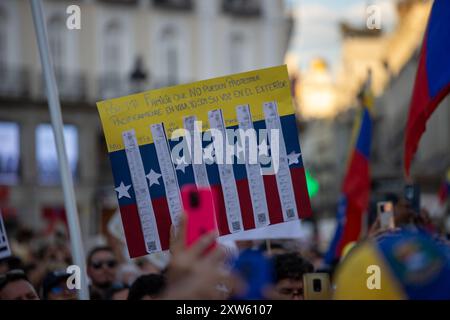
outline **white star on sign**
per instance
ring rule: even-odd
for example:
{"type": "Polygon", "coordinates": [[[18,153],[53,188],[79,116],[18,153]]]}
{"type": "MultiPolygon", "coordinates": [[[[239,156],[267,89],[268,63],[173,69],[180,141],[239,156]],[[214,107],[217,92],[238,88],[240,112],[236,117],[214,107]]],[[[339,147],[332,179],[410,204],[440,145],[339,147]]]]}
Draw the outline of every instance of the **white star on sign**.
{"type": "Polygon", "coordinates": [[[184,155],[181,159],[177,159],[176,161],[177,165],[176,166],[176,170],[180,170],[184,173],[185,173],[185,169],[188,165],[186,161],[184,155]]]}
{"type": "Polygon", "coordinates": [[[159,180],[159,179],[161,176],[162,175],[156,172],[152,169],[151,170],[146,176],[146,177],[149,181],[149,185],[150,187],[154,184],[160,185],[159,180]]]}
{"type": "Polygon", "coordinates": [[[209,145],[205,147],[203,151],[204,151],[204,160],[209,160],[210,162],[214,162],[214,150],[213,143],[210,143],[209,145]]]}
{"type": "Polygon", "coordinates": [[[288,165],[294,164],[298,164],[299,162],[299,157],[301,154],[302,153],[297,153],[294,151],[293,151],[287,156],[288,158],[288,165]]]}
{"type": "Polygon", "coordinates": [[[269,152],[268,151],[269,149],[269,145],[267,143],[265,139],[261,142],[262,143],[258,145],[259,153],[260,156],[269,156],[269,152]]]}
{"type": "Polygon", "coordinates": [[[128,191],[131,187],[131,185],[126,186],[122,181],[119,186],[120,187],[115,188],[115,192],[116,190],[118,193],[118,199],[121,199],[123,197],[131,198],[131,197],[128,191]]]}

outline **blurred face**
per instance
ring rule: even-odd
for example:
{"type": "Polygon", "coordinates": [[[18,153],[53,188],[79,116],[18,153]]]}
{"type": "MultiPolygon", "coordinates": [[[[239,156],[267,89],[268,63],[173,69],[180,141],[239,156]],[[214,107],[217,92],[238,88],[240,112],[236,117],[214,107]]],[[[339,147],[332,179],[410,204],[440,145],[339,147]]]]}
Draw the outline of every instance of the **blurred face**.
{"type": "Polygon", "coordinates": [[[303,292],[303,281],[299,279],[300,280],[292,279],[282,279],[277,283],[275,288],[276,294],[276,298],[282,300],[302,300],[304,299],[303,292]]]}
{"type": "Polygon", "coordinates": [[[56,286],[51,289],[48,294],[48,300],[77,300],[77,293],[76,289],[70,290],[67,286],[66,280],[64,279],[56,286]]]}
{"type": "Polygon", "coordinates": [[[113,294],[111,300],[127,300],[129,292],[129,289],[123,289],[113,294]]]}
{"type": "Polygon", "coordinates": [[[18,280],[8,283],[0,292],[0,300],[40,300],[36,292],[32,286],[28,281],[24,280],[18,280]]]}
{"type": "Polygon", "coordinates": [[[411,221],[414,216],[414,212],[409,202],[403,199],[399,201],[395,207],[395,224],[396,226],[400,226],[405,225],[411,222],[411,221]]]}
{"type": "Polygon", "coordinates": [[[92,258],[88,267],[88,274],[92,281],[95,286],[100,287],[107,287],[111,285],[114,281],[116,277],[117,263],[115,257],[112,252],[106,251],[100,251],[93,254],[92,258]]]}

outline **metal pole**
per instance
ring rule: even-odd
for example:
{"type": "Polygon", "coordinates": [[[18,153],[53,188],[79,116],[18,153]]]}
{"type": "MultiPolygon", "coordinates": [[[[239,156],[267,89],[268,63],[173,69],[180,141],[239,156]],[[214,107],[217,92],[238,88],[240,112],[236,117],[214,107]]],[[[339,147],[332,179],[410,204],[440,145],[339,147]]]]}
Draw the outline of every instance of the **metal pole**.
{"type": "Polygon", "coordinates": [[[65,205],[68,221],[73,261],[81,269],[81,290],[79,290],[79,298],[85,300],[89,300],[89,293],[87,285],[87,280],[84,251],[82,241],[78,216],[76,205],[74,189],[72,177],[69,167],[65,146],[65,142],[63,134],[63,124],[57,86],[49,52],[49,48],[47,36],[46,26],[44,22],[44,17],[41,0],[30,0],[35,29],[39,50],[42,67],[44,72],[48,103],[56,146],[64,196],[65,205]]]}

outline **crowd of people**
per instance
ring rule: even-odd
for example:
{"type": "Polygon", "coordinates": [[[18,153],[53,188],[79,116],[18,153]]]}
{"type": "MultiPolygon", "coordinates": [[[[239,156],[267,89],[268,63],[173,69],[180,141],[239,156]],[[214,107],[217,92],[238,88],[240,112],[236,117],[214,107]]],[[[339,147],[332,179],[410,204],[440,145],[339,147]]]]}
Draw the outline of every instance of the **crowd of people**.
{"type": "MultiPolygon", "coordinates": [[[[86,262],[90,296],[92,300],[214,299],[239,299],[249,297],[248,290],[260,290],[260,298],[294,300],[304,298],[304,275],[317,272],[329,274],[333,291],[342,291],[339,296],[351,299],[360,299],[359,292],[335,283],[343,283],[338,274],[352,274],[355,264],[345,264],[347,257],[356,255],[360,246],[371,243],[381,248],[392,239],[399,240],[426,236],[432,245],[416,245],[399,255],[404,263],[406,273],[410,272],[430,273],[429,279],[424,280],[414,288],[420,292],[420,285],[429,289],[429,283],[435,281],[439,292],[450,292],[450,275],[439,275],[450,269],[450,246],[446,232],[435,226],[424,209],[418,214],[407,201],[401,198],[390,197],[394,204],[395,229],[381,229],[379,218],[375,216],[367,233],[338,259],[331,264],[325,264],[322,254],[314,245],[304,249],[293,244],[296,240],[248,241],[238,241],[235,251],[217,244],[212,251],[210,246],[217,241],[217,233],[206,234],[188,248],[185,243],[186,219],[184,215],[178,232],[172,230],[169,253],[158,258],[154,255],[133,259],[126,258],[116,241],[110,241],[109,245],[96,246],[87,253],[86,262]],[[246,252],[256,253],[271,265],[271,274],[264,278],[254,270],[236,269],[234,262],[246,252]],[[430,264],[437,256],[440,264],[430,264]],[[348,291],[346,295],[341,295],[344,289],[348,291]],[[426,257],[434,257],[432,261],[426,257]]],[[[72,262],[67,235],[61,231],[43,238],[8,221],[6,229],[10,232],[13,255],[0,260],[0,300],[78,300],[78,291],[67,285],[70,274],[65,270],[72,262]]],[[[450,299],[447,293],[440,294],[429,297],[450,299]]],[[[397,279],[401,283],[409,280],[397,279]]],[[[357,264],[364,264],[361,259],[357,264]]]]}

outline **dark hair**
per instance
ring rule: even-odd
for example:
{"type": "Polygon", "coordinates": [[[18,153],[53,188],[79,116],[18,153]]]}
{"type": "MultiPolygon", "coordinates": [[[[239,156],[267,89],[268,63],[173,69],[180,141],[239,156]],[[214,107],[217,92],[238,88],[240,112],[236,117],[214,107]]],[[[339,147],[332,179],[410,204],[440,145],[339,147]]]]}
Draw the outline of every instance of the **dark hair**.
{"type": "Polygon", "coordinates": [[[57,270],[49,272],[48,272],[44,278],[42,284],[42,296],[44,299],[48,299],[48,295],[51,290],[59,285],[63,280],[65,281],[69,278],[70,274],[65,271],[67,270],[57,270]]]}
{"type": "Polygon", "coordinates": [[[6,264],[8,268],[8,270],[23,269],[24,269],[24,266],[22,261],[19,257],[15,256],[11,256],[4,258],[0,259],[0,265],[2,264],[6,264]]]}
{"type": "Polygon", "coordinates": [[[147,295],[151,296],[155,296],[159,294],[164,290],[166,283],[165,276],[158,274],[149,274],[147,275],[143,275],[137,278],[131,286],[128,297],[128,300],[140,300],[147,295]]]}
{"type": "Polygon", "coordinates": [[[303,274],[313,272],[314,268],[312,264],[308,261],[296,253],[287,253],[285,254],[281,254],[274,257],[275,272],[276,282],[285,279],[291,279],[300,280],[303,278],[303,274]]]}
{"type": "Polygon", "coordinates": [[[28,279],[25,273],[21,270],[17,269],[18,270],[11,270],[7,272],[4,274],[0,275],[0,291],[10,283],[21,280],[24,280],[28,282],[28,279]]]}
{"type": "Polygon", "coordinates": [[[97,253],[103,251],[107,251],[113,254],[114,256],[114,252],[112,248],[108,246],[99,246],[92,248],[87,257],[87,263],[88,267],[90,265],[92,261],[92,257],[97,253]]]}

